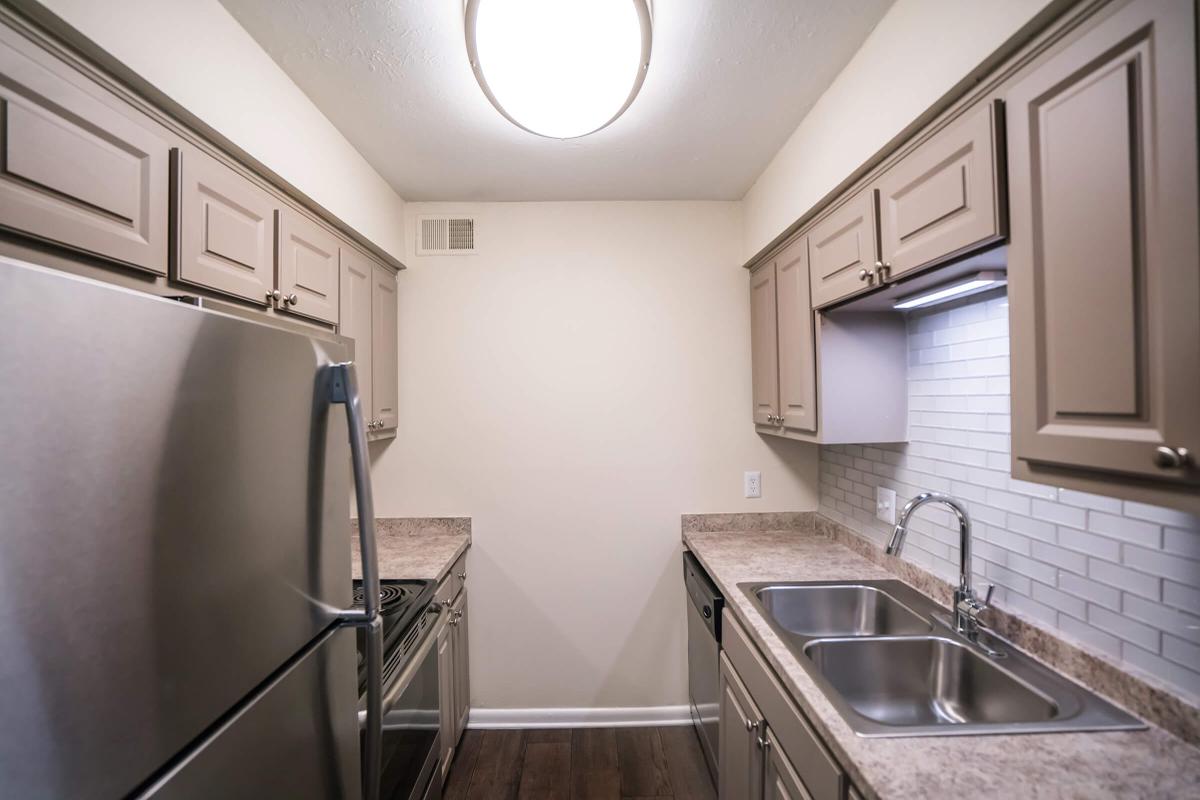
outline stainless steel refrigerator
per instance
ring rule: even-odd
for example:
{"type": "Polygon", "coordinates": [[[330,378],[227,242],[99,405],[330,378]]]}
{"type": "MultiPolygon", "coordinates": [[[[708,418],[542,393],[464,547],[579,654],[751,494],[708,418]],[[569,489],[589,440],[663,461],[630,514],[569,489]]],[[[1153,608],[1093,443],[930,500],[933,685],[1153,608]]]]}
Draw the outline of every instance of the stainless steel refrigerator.
{"type": "Polygon", "coordinates": [[[353,474],[363,525],[365,574],[377,587],[364,435],[354,385],[350,341],[331,335],[306,335],[0,258],[0,798],[362,798],[364,750],[369,774],[378,758],[379,670],[376,662],[361,727],[354,623],[378,633],[377,608],[351,609],[349,493],[353,474]]]}

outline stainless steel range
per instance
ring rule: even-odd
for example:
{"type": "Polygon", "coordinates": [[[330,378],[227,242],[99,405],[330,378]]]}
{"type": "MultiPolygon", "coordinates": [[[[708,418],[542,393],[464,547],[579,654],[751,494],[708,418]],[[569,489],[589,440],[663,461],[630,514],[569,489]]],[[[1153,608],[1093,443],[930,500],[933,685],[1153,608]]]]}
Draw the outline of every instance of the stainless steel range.
{"type": "MultiPolygon", "coordinates": [[[[380,618],[382,625],[382,733],[379,784],[380,800],[417,800],[440,797],[442,773],[438,766],[440,751],[440,685],[434,631],[441,608],[433,602],[436,583],[428,580],[380,580],[380,618]]],[[[360,718],[364,727],[363,740],[365,754],[369,673],[370,640],[365,629],[360,629],[358,639],[360,718]]],[[[354,603],[361,607],[364,597],[363,581],[354,581],[354,603]]]]}

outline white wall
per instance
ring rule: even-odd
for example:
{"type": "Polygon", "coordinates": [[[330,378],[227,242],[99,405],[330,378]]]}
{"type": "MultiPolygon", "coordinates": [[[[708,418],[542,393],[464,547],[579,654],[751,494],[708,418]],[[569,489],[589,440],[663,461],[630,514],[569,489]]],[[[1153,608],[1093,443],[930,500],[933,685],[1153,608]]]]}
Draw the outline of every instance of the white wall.
{"type": "Polygon", "coordinates": [[[897,0],[744,197],[744,240],[742,261],[751,257],[808,210],[970,72],[1051,0],[897,0]]]}
{"type": "Polygon", "coordinates": [[[398,258],[403,258],[403,201],[217,0],[123,0],[114,3],[95,0],[40,0],[49,9],[158,88],[369,239],[398,258]]]}
{"type": "MultiPolygon", "coordinates": [[[[944,491],[967,501],[973,524],[976,587],[996,583],[996,604],[1109,657],[1126,669],[1145,673],[1194,704],[1200,695],[1200,518],[1178,511],[1017,480],[1010,477],[1009,347],[1007,297],[1002,293],[915,314],[909,319],[909,443],[900,445],[821,447],[821,511],[879,543],[886,542],[890,527],[874,518],[875,487],[895,488],[901,505],[921,490],[944,491]]],[[[958,530],[946,509],[925,507],[916,514],[902,557],[957,583],[958,530]]]]}
{"type": "Polygon", "coordinates": [[[750,422],[750,348],[746,274],[739,268],[740,214],[737,202],[585,202],[457,205],[408,204],[409,232],[414,214],[453,210],[476,215],[480,255],[410,258],[400,280],[400,421],[396,441],[373,449],[375,499],[378,516],[471,515],[475,541],[470,557],[472,703],[476,708],[641,707],[686,704],[685,638],[679,514],[686,512],[804,510],[816,508],[816,447],[756,436],[750,422]],[[744,469],[762,469],[764,498],[742,499],[744,469]]]}

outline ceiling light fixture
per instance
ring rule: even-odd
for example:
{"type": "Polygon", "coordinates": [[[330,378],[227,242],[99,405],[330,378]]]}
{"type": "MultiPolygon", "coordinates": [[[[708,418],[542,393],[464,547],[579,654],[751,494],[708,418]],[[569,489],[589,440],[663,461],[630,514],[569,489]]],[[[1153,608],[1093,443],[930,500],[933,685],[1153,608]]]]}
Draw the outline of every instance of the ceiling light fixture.
{"type": "Polygon", "coordinates": [[[488,100],[510,121],[529,132],[550,138],[567,139],[590,134],[611,124],[630,106],[640,89],[649,66],[652,37],[650,11],[646,0],[466,0],[465,15],[466,48],[475,75],[488,100]]]}
{"type": "Polygon", "coordinates": [[[1006,284],[1006,274],[1001,271],[981,271],[906,297],[902,297],[893,304],[893,309],[904,310],[933,305],[985,291],[1006,284]]]}

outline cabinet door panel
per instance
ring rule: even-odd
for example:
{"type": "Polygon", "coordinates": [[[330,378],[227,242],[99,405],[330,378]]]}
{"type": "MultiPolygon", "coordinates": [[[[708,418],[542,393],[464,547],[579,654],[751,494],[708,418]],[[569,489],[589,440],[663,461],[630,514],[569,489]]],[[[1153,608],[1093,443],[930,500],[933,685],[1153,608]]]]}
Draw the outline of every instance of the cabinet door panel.
{"type": "Polygon", "coordinates": [[[375,418],[382,422],[381,429],[394,431],[398,423],[398,363],[398,351],[397,286],[396,277],[384,267],[373,264],[374,283],[372,293],[372,367],[373,371],[372,394],[375,418]]]}
{"type": "Polygon", "coordinates": [[[718,795],[723,800],[758,800],[762,790],[762,751],[757,742],[762,718],[725,655],[720,655],[720,693],[718,763],[718,795]]]}
{"type": "Polygon", "coordinates": [[[281,310],[329,323],[337,323],[339,303],[339,242],[331,233],[312,220],[289,207],[284,207],[279,214],[278,278],[277,286],[285,296],[296,295],[296,303],[280,303],[281,310]]]}
{"type": "Polygon", "coordinates": [[[374,264],[353,248],[341,247],[340,252],[339,333],[354,340],[354,363],[364,415],[367,421],[376,419],[373,403],[372,300],[374,278],[374,264]]]}
{"type": "Polygon", "coordinates": [[[787,247],[776,260],[776,281],[778,332],[779,407],[784,427],[795,430],[817,431],[814,321],[810,297],[808,241],[803,237],[787,247]]]}
{"type": "Polygon", "coordinates": [[[768,730],[766,735],[767,747],[764,769],[764,800],[812,800],[800,777],[781,749],[772,732],[768,730]]]}
{"type": "Polygon", "coordinates": [[[464,588],[455,607],[459,613],[454,629],[454,664],[455,668],[454,679],[455,716],[454,739],[455,746],[461,738],[467,723],[470,709],[468,623],[467,594],[464,588]]]}
{"type": "Polygon", "coordinates": [[[969,112],[890,168],[878,181],[881,258],[889,267],[889,275],[895,277],[998,240],[1003,236],[997,153],[1002,146],[996,135],[1000,106],[984,104],[969,112]]]}
{"type": "Polygon", "coordinates": [[[1122,6],[1036,68],[1012,88],[1008,96],[1012,238],[1009,257],[1014,458],[1031,463],[1121,472],[1176,482],[1200,482],[1197,469],[1164,469],[1154,465],[1157,446],[1200,448],[1200,237],[1198,233],[1196,97],[1193,6],[1189,3],[1158,3],[1142,0],[1122,6]]]}
{"type": "Polygon", "coordinates": [[[177,281],[203,287],[266,305],[274,280],[274,229],[277,203],[272,196],[227,166],[198,150],[173,150],[173,176],[176,186],[178,248],[172,266],[172,277],[177,281]]]}
{"type": "Polygon", "coordinates": [[[773,262],[757,268],[750,276],[753,417],[755,424],[772,426],[779,407],[779,370],[776,292],[776,268],[773,262]]]}
{"type": "Polygon", "coordinates": [[[0,125],[0,226],[156,274],[166,274],[168,255],[168,145],[153,123],[120,106],[119,100],[87,92],[68,77],[69,68],[39,51],[11,30],[0,30],[0,125]]]}
{"type": "Polygon", "coordinates": [[[455,697],[453,627],[449,624],[447,615],[444,619],[437,638],[439,681],[441,768],[444,779],[448,773],[455,745],[455,711],[456,701],[455,697]]]}
{"type": "Polygon", "coordinates": [[[877,257],[875,205],[874,193],[864,189],[812,229],[808,234],[813,307],[822,307],[871,288],[872,284],[860,277],[860,270],[866,269],[873,274],[877,257]]]}

